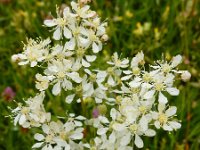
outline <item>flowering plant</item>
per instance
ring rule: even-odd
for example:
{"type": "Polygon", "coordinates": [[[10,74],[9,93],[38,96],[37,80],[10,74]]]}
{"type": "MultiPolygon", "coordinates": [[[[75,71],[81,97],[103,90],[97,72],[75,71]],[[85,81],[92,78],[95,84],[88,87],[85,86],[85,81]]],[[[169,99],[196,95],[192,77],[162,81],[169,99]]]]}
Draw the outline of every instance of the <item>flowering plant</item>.
{"type": "Polygon", "coordinates": [[[35,96],[24,101],[24,104],[19,103],[17,108],[12,110],[12,116],[15,125],[18,124],[25,128],[36,128],[40,130],[33,137],[37,141],[31,148],[40,148],[43,150],[60,149],[71,150],[88,149],[116,149],[125,150],[132,149],[135,144],[139,149],[144,146],[142,136],[152,137],[156,135],[156,130],[161,128],[166,131],[178,130],[181,126],[180,121],[176,119],[176,114],[177,108],[174,106],[170,106],[166,95],[179,96],[179,91],[174,85],[176,75],[180,76],[182,80],[187,81],[191,76],[189,72],[184,70],[178,70],[177,66],[181,63],[182,59],[180,55],[173,57],[171,61],[161,60],[156,61],[154,65],[150,65],[147,70],[142,50],[134,58],[122,58],[116,53],[114,53],[111,60],[107,62],[110,67],[104,70],[93,69],[92,63],[96,60],[98,52],[102,51],[102,46],[108,39],[106,32],[107,21],[102,22],[96,12],[91,10],[87,0],[82,0],[76,3],[72,1],[71,6],[63,9],[61,14],[57,8],[57,17],[50,20],[45,20],[44,25],[49,28],[52,28],[53,36],[44,40],[40,38],[27,40],[22,53],[13,55],[11,59],[21,65],[30,65],[31,68],[38,67],[43,70],[35,75],[36,80],[35,85],[39,92],[35,96]],[[50,88],[53,96],[60,96],[63,92],[66,96],[64,100],[67,104],[81,106],[83,111],[77,112],[70,112],[66,109],[66,116],[61,117],[46,110],[44,103],[45,93],[50,88]],[[86,114],[86,105],[92,106],[93,110],[93,116],[86,114]],[[134,145],[130,142],[133,141],[134,145]]]}

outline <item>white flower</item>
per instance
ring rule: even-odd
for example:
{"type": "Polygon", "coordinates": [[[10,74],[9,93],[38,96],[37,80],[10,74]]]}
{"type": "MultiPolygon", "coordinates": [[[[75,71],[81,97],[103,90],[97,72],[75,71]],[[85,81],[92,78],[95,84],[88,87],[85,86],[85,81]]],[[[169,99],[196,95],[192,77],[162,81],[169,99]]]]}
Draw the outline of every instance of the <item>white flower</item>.
{"type": "Polygon", "coordinates": [[[26,106],[19,105],[16,109],[12,110],[12,114],[13,113],[15,117],[14,121],[14,125],[16,125],[19,121],[19,124],[26,128],[33,126],[37,127],[41,125],[41,124],[49,121],[51,116],[50,115],[50,114],[45,112],[43,104],[44,96],[44,92],[40,92],[42,93],[36,95],[35,97],[31,98],[29,98],[26,102],[25,100],[26,106]]]}
{"type": "Polygon", "coordinates": [[[144,55],[142,51],[140,52],[134,57],[133,58],[131,62],[131,68],[138,67],[139,64],[143,64],[144,62],[144,55]]]}
{"type": "Polygon", "coordinates": [[[85,19],[86,18],[90,18],[95,16],[96,14],[96,12],[90,10],[89,11],[90,7],[89,5],[84,5],[82,8],[77,2],[76,4],[73,0],[71,3],[72,9],[77,15],[78,16],[85,19]]]}
{"type": "Polygon", "coordinates": [[[77,83],[79,83],[83,80],[82,79],[77,72],[73,71],[72,70],[72,61],[70,60],[63,59],[62,61],[60,60],[53,60],[50,64],[49,62],[48,67],[45,71],[45,74],[50,77],[54,76],[53,77],[53,80],[50,82],[54,83],[53,90],[52,88],[52,92],[54,95],[58,95],[61,91],[61,87],[62,88],[65,90],[71,90],[73,85],[72,84],[71,80],[77,83]]]}
{"type": "Polygon", "coordinates": [[[71,31],[69,27],[70,25],[75,23],[75,15],[70,11],[69,7],[66,7],[63,11],[63,17],[60,16],[58,12],[57,13],[58,18],[55,18],[51,20],[45,20],[44,23],[47,27],[53,27],[55,26],[54,30],[55,30],[53,34],[53,38],[56,40],[60,40],[62,37],[63,34],[65,38],[69,39],[73,36],[72,35],[71,31]]]}
{"type": "Polygon", "coordinates": [[[50,39],[42,40],[38,38],[37,40],[30,39],[28,40],[26,45],[24,45],[24,51],[20,54],[16,54],[12,56],[12,60],[17,61],[19,61],[18,65],[25,65],[29,63],[30,63],[31,68],[36,66],[38,62],[41,62],[45,60],[48,53],[48,44],[51,42],[50,39]]]}
{"type": "Polygon", "coordinates": [[[173,117],[176,113],[177,108],[174,106],[172,106],[167,109],[166,108],[165,104],[159,104],[158,107],[158,112],[152,112],[152,116],[155,121],[154,124],[156,128],[158,128],[162,127],[164,130],[169,131],[175,130],[180,128],[181,126],[182,125],[178,122],[172,119],[173,117]]]}
{"type": "Polygon", "coordinates": [[[49,77],[43,76],[42,75],[38,73],[37,75],[36,73],[36,80],[37,78],[36,84],[36,88],[40,90],[41,91],[46,90],[48,88],[50,79],[49,77]]]}
{"type": "Polygon", "coordinates": [[[108,61],[110,62],[107,62],[108,64],[113,65],[118,68],[124,68],[128,67],[129,60],[128,59],[124,59],[120,60],[118,57],[118,54],[115,52],[112,57],[112,62],[108,61]]]}

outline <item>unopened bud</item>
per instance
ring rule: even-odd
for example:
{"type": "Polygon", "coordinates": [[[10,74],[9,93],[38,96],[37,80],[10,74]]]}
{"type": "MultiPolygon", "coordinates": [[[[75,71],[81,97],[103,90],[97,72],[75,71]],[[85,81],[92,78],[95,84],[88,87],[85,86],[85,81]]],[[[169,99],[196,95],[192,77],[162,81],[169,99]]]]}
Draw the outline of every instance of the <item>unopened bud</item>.
{"type": "Polygon", "coordinates": [[[107,109],[106,105],[102,104],[103,105],[100,105],[97,107],[101,115],[105,115],[107,113],[107,109]]]}
{"type": "Polygon", "coordinates": [[[183,73],[181,75],[181,79],[186,82],[186,81],[190,80],[191,76],[190,72],[188,71],[183,71],[183,73]]]}
{"type": "Polygon", "coordinates": [[[108,41],[109,38],[107,34],[105,34],[101,37],[103,41],[108,41]]]}

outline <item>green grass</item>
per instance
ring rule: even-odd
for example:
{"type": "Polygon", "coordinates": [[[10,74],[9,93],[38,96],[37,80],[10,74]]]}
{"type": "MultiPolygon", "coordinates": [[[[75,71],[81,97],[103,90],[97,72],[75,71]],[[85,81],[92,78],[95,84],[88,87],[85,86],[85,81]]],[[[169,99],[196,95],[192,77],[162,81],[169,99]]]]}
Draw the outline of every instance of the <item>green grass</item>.
{"type": "MultiPolygon", "coordinates": [[[[107,19],[109,23],[108,32],[110,38],[103,51],[99,55],[100,59],[104,57],[107,59],[112,53],[116,51],[120,53],[125,57],[130,57],[142,50],[146,56],[145,60],[150,64],[156,59],[160,59],[162,54],[168,59],[177,54],[184,55],[184,60],[180,68],[189,70],[192,74],[191,82],[186,83],[180,82],[178,84],[181,91],[179,96],[170,99],[170,103],[178,106],[178,117],[182,122],[182,128],[176,132],[169,134],[160,130],[155,138],[145,138],[145,149],[158,150],[184,150],[196,150],[200,149],[200,59],[200,0],[189,0],[185,1],[181,0],[132,0],[128,1],[122,0],[94,0],[91,7],[101,15],[102,20],[107,19]],[[149,29],[140,35],[133,34],[137,31],[138,24],[144,25],[145,21],[152,25],[149,29]],[[160,34],[156,39],[155,34],[160,34]]],[[[19,101],[30,96],[35,95],[36,91],[33,84],[35,72],[28,67],[20,67],[10,62],[11,55],[22,51],[23,44],[20,41],[25,41],[26,37],[30,37],[34,38],[40,36],[44,38],[49,36],[48,29],[42,26],[43,20],[49,16],[51,11],[55,17],[55,8],[56,4],[59,6],[64,3],[69,4],[70,0],[59,0],[51,2],[47,0],[40,1],[38,0],[23,0],[17,1],[11,0],[7,4],[0,0],[0,93],[5,87],[9,86],[13,87],[17,94],[15,99],[19,101]]],[[[0,97],[0,150],[25,150],[29,149],[33,143],[32,131],[24,131],[19,127],[14,127],[9,118],[4,117],[9,114],[8,106],[14,107],[16,103],[5,101],[3,97],[0,97]]],[[[100,62],[95,65],[100,67],[100,62]]],[[[59,107],[54,109],[59,109],[59,107]]]]}

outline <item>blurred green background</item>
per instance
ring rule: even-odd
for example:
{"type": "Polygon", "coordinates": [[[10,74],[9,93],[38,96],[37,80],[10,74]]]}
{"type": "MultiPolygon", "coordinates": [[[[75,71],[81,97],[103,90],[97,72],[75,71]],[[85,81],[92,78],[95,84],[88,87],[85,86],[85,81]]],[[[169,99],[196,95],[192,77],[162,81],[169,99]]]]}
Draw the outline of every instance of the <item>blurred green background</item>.
{"type": "MultiPolygon", "coordinates": [[[[183,55],[183,62],[180,68],[189,70],[192,75],[191,81],[187,83],[181,82],[177,83],[178,87],[181,91],[179,97],[170,97],[170,104],[178,106],[178,117],[182,122],[182,128],[176,132],[170,134],[159,130],[157,134],[154,138],[144,138],[145,144],[145,149],[156,150],[200,150],[200,0],[107,0],[93,0],[91,7],[96,10],[103,20],[107,20],[109,24],[108,27],[109,40],[104,49],[99,55],[99,59],[104,60],[104,62],[95,61],[95,65],[99,66],[107,60],[113,52],[117,51],[125,57],[132,57],[139,51],[143,50],[146,62],[153,63],[153,60],[160,59],[162,55],[168,60],[174,55],[179,54],[183,55]]],[[[0,150],[28,150],[34,142],[33,137],[33,131],[26,130],[19,127],[14,127],[10,119],[4,116],[9,115],[9,111],[8,106],[14,108],[16,105],[14,101],[10,100],[2,94],[6,87],[11,87],[16,94],[15,100],[19,101],[30,96],[34,95],[37,91],[34,86],[34,75],[36,71],[32,70],[28,67],[21,67],[11,62],[11,55],[22,51],[23,45],[21,41],[25,41],[27,36],[34,38],[39,36],[45,38],[50,36],[48,29],[42,26],[43,20],[52,16],[56,16],[55,9],[56,4],[62,8],[69,4],[70,0],[0,0],[0,95],[0,150]]],[[[60,106],[53,109],[61,109],[60,106]]]]}

